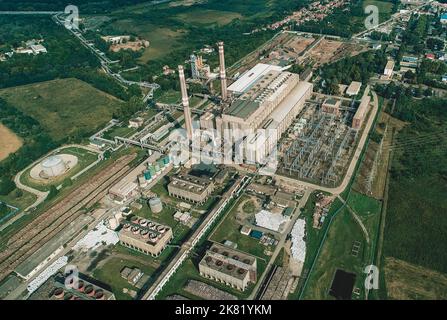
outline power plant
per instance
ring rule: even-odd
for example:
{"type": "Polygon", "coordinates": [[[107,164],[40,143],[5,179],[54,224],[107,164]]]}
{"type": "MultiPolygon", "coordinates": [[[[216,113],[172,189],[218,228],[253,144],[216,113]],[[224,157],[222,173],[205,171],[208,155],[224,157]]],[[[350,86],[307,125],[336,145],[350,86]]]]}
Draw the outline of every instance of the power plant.
{"type": "Polygon", "coordinates": [[[182,104],[184,109],[184,113],[185,123],[187,133],[187,137],[190,142],[192,141],[193,132],[192,131],[192,121],[190,107],[189,102],[189,98],[187,90],[186,80],[184,72],[184,68],[181,64],[178,67],[182,99],[182,104]]]}
{"type": "Polygon", "coordinates": [[[220,70],[221,90],[221,95],[222,101],[226,101],[228,96],[227,91],[226,71],[225,63],[224,50],[224,45],[223,41],[218,43],[219,52],[220,70]]]}

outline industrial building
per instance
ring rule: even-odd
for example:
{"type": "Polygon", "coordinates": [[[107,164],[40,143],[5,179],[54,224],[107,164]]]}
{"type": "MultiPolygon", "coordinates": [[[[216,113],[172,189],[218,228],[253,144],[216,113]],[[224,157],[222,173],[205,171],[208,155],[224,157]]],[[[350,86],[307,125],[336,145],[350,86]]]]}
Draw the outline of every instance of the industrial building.
{"type": "Polygon", "coordinates": [[[340,115],[340,112],[341,100],[340,100],[333,98],[328,98],[323,102],[322,107],[323,112],[336,115],[340,115]]]}
{"type": "Polygon", "coordinates": [[[80,277],[75,281],[74,277],[69,279],[62,277],[56,277],[53,289],[51,293],[50,300],[115,300],[115,297],[111,290],[105,288],[99,285],[99,283],[93,283],[89,281],[83,276],[80,277]]]}
{"type": "Polygon", "coordinates": [[[168,189],[169,195],[178,198],[196,203],[203,204],[208,198],[214,190],[214,184],[211,180],[204,178],[194,176],[185,172],[172,177],[172,181],[168,185],[168,189]]]}
{"type": "Polygon", "coordinates": [[[217,243],[214,243],[209,250],[207,250],[199,265],[199,271],[201,276],[223,283],[236,289],[242,291],[246,290],[250,283],[256,283],[257,279],[257,262],[256,258],[252,256],[217,243]]]}
{"type": "Polygon", "coordinates": [[[162,252],[172,239],[173,237],[172,229],[168,226],[163,225],[147,219],[142,218],[134,215],[130,220],[125,221],[122,228],[119,233],[119,237],[120,243],[124,246],[151,256],[156,257],[162,252]]]}
{"type": "Polygon", "coordinates": [[[383,76],[384,74],[385,79],[390,79],[392,77],[394,69],[395,64],[394,61],[390,60],[389,60],[386,65],[384,69],[383,76]]]}
{"type": "Polygon", "coordinates": [[[346,91],[346,95],[351,96],[356,96],[360,91],[362,84],[361,82],[354,81],[353,80],[349,86],[346,91]]]}
{"type": "Polygon", "coordinates": [[[371,99],[369,95],[369,86],[368,86],[364,93],[359,106],[353,118],[352,127],[353,129],[358,130],[361,128],[368,112],[369,108],[368,109],[371,99]]]}

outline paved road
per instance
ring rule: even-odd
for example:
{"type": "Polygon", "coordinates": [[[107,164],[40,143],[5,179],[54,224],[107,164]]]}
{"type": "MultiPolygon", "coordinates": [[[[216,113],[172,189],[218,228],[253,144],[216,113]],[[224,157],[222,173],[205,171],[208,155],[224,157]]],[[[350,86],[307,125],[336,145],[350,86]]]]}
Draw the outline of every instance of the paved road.
{"type": "Polygon", "coordinates": [[[357,163],[359,160],[366,142],[369,133],[373,125],[375,119],[378,112],[379,106],[378,101],[378,97],[376,93],[372,91],[373,99],[373,108],[365,127],[349,166],[346,174],[341,184],[337,187],[332,188],[320,186],[315,184],[287,177],[278,174],[274,175],[277,180],[286,182],[290,183],[294,185],[301,185],[312,189],[316,189],[336,195],[340,194],[345,190],[354,174],[357,163]]]}
{"type": "Polygon", "coordinates": [[[273,254],[272,255],[270,260],[264,272],[259,279],[248,300],[253,300],[255,298],[271,267],[274,263],[281,250],[284,246],[286,241],[287,235],[291,232],[293,227],[295,223],[299,217],[301,212],[301,208],[305,206],[309,198],[309,197],[313,190],[311,189],[307,189],[295,210],[292,218],[282,236],[273,254]]]}

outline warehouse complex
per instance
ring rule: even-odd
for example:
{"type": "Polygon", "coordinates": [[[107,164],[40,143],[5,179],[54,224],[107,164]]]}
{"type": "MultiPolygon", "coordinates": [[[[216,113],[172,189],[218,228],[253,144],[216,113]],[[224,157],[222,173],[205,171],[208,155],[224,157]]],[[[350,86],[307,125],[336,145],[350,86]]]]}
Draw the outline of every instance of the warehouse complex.
{"type": "Polygon", "coordinates": [[[220,244],[214,243],[205,255],[199,264],[199,271],[201,276],[223,283],[236,289],[242,291],[246,290],[250,283],[256,283],[257,277],[257,261],[255,257],[232,249],[220,244]]]}

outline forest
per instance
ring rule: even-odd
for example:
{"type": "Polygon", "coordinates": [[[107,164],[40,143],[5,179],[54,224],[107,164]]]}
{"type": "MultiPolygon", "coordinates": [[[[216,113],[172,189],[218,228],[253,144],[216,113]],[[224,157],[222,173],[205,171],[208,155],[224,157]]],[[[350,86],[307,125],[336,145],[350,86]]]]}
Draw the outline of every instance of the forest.
{"type": "Polygon", "coordinates": [[[320,72],[321,78],[320,85],[323,89],[323,92],[329,94],[337,94],[339,90],[338,84],[349,84],[353,81],[358,81],[366,84],[374,73],[382,73],[383,70],[387,62],[387,55],[382,51],[369,51],[353,57],[349,57],[334,63],[325,65],[322,67],[320,72]]]}
{"type": "Polygon", "coordinates": [[[447,238],[445,231],[447,227],[447,199],[445,195],[447,191],[447,140],[445,134],[447,127],[447,100],[434,98],[417,100],[404,94],[397,97],[395,110],[392,115],[406,122],[405,128],[399,132],[393,147],[394,158],[392,163],[387,220],[385,227],[385,254],[419,265],[442,272],[447,273],[447,252],[446,248],[447,238]]]}

